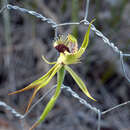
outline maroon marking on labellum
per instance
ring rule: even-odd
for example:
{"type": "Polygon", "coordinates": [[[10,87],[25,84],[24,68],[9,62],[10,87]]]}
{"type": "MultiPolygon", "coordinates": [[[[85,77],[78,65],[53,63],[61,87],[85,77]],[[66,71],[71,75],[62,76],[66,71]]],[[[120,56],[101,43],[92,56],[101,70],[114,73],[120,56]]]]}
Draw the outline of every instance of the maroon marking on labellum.
{"type": "Polygon", "coordinates": [[[56,46],[55,45],[56,50],[58,50],[60,52],[64,53],[66,51],[70,52],[68,46],[67,48],[64,44],[60,44],[56,46]]]}

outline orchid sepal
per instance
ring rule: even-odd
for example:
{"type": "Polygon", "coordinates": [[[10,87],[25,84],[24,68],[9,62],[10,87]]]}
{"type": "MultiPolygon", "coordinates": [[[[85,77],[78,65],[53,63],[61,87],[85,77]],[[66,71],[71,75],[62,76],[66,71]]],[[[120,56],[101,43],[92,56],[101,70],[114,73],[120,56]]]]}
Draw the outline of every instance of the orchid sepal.
{"type": "Polygon", "coordinates": [[[80,78],[70,67],[66,65],[65,68],[66,72],[67,70],[76,82],[85,95],[89,97],[91,99],[95,101],[96,101],[90,94],[87,89],[87,88],[84,83],[80,78]]]}

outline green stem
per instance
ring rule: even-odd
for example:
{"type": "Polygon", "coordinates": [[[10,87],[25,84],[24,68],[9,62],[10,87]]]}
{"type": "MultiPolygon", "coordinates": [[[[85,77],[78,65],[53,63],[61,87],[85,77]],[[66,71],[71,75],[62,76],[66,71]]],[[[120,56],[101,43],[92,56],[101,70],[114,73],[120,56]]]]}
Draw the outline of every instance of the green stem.
{"type": "Polygon", "coordinates": [[[61,86],[64,80],[64,67],[63,67],[59,70],[58,74],[57,83],[57,87],[54,95],[51,99],[47,105],[40,118],[38,122],[39,123],[41,123],[43,120],[44,122],[44,120],[53,107],[57,99],[60,94],[61,90],[61,86]]]}
{"type": "MultiPolygon", "coordinates": [[[[77,22],[78,20],[79,4],[79,0],[72,0],[72,20],[73,22],[77,22]]],[[[78,35],[78,29],[77,25],[73,25],[72,28],[72,33],[77,39],[78,35]]]]}

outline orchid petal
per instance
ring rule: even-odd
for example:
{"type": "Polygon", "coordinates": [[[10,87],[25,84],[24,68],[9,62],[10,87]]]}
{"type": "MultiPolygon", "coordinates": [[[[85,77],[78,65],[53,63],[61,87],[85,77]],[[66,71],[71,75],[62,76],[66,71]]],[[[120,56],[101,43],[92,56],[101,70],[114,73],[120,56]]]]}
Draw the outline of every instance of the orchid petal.
{"type": "Polygon", "coordinates": [[[50,65],[55,64],[57,63],[55,62],[49,62],[43,55],[42,58],[47,64],[52,64],[50,65]]]}
{"type": "Polygon", "coordinates": [[[84,40],[78,52],[76,53],[75,54],[77,58],[80,58],[86,49],[88,45],[89,39],[89,35],[92,23],[96,20],[95,19],[91,21],[89,25],[88,30],[85,35],[84,40]]]}
{"type": "Polygon", "coordinates": [[[91,99],[96,101],[89,93],[85,85],[78,75],[68,66],[66,64],[65,68],[71,75],[76,82],[79,86],[80,88],[86,95],[87,96],[91,99]]]}

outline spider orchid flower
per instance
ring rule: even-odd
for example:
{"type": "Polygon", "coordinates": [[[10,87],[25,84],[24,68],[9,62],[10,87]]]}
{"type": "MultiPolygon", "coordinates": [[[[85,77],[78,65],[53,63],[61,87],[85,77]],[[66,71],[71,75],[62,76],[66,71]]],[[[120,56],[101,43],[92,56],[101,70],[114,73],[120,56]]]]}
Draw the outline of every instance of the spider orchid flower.
{"type": "Polygon", "coordinates": [[[53,107],[59,95],[60,95],[62,83],[63,83],[65,74],[65,70],[68,71],[78,85],[85,95],[89,97],[90,99],[95,100],[89,93],[84,83],[80,78],[68,65],[72,64],[76,64],[80,62],[80,58],[85,51],[88,45],[89,40],[89,36],[91,25],[93,21],[92,21],[89,26],[84,38],[84,40],[79,50],[78,48],[78,44],[76,38],[70,34],[69,34],[65,37],[60,37],[54,42],[54,46],[60,54],[56,62],[49,62],[43,55],[42,57],[45,62],[49,64],[54,64],[54,66],[43,76],[26,87],[17,91],[13,92],[8,95],[10,95],[18,93],[34,88],[34,91],[30,100],[27,107],[26,111],[27,113],[29,109],[36,94],[39,90],[47,85],[55,75],[57,73],[58,73],[57,80],[57,86],[54,94],[48,103],[39,119],[30,129],[31,130],[41,123],[46,117],[53,107]]]}

